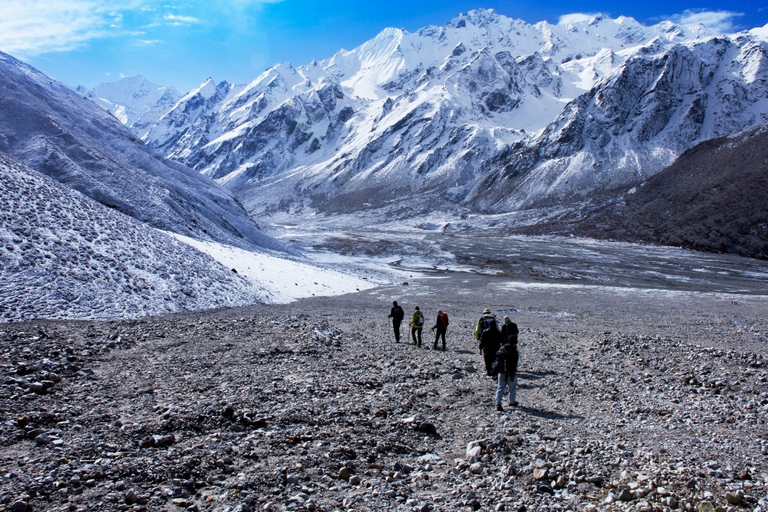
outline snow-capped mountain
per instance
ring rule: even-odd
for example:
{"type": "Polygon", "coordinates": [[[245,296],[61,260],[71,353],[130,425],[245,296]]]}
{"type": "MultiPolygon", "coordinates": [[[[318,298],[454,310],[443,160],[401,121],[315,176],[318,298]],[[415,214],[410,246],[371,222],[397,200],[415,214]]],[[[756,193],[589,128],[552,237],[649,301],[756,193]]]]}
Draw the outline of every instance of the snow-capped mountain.
{"type": "Polygon", "coordinates": [[[300,210],[333,213],[381,208],[377,216],[410,216],[437,210],[503,212],[587,197],[594,191],[633,186],[668,165],[682,152],[702,140],[768,122],[768,65],[765,29],[723,37],[700,26],[681,26],[666,22],[647,27],[630,18],[580,17],[555,25],[544,22],[533,25],[479,9],[456,17],[443,27],[430,26],[413,33],[389,28],[353,51],[340,51],[329,59],[297,68],[285,63],[269,69],[249,84],[238,86],[210,80],[188,94],[146,131],[145,141],[165,155],[210,176],[234,192],[252,215],[273,215],[300,210]]]}
{"type": "Polygon", "coordinates": [[[83,86],[78,86],[75,90],[99,104],[118,118],[122,123],[131,128],[141,137],[146,134],[146,127],[151,125],[172,108],[183,95],[173,87],[154,84],[141,75],[125,78],[115,82],[106,82],[98,84],[93,90],[89,90],[83,86]]]}
{"type": "Polygon", "coordinates": [[[39,173],[0,155],[0,197],[3,207],[0,211],[0,322],[39,318],[97,318],[132,317],[186,310],[254,304],[263,301],[267,294],[263,289],[204,254],[170,236],[109,208],[39,173]]]}
{"type": "Polygon", "coordinates": [[[0,151],[109,207],[117,210],[153,227],[193,237],[250,249],[282,249],[282,245],[261,232],[232,194],[211,180],[180,164],[168,160],[149,148],[113,116],[88,99],[8,55],[0,53],[0,151]]]}

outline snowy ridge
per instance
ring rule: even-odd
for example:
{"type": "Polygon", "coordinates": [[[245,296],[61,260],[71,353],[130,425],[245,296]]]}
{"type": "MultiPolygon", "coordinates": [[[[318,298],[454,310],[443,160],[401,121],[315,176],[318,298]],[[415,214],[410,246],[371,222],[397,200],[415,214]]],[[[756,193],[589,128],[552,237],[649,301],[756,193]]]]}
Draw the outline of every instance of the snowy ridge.
{"type": "Polygon", "coordinates": [[[0,198],[4,205],[0,217],[0,321],[16,321],[34,318],[92,318],[133,317],[187,310],[254,304],[269,299],[266,291],[223,266],[210,257],[171,237],[104,206],[36,172],[0,156],[0,198]]]}
{"type": "Polygon", "coordinates": [[[36,318],[68,319],[83,318],[132,318],[174,312],[270,303],[286,303],[302,297],[348,293],[374,286],[375,281],[361,279],[351,274],[329,269],[300,260],[280,257],[275,253],[255,252],[159,231],[100,204],[39,173],[0,155],[0,199],[4,206],[0,214],[0,321],[18,321],[36,318]]]}
{"type": "Polygon", "coordinates": [[[189,236],[250,249],[260,248],[285,250],[282,244],[262,233],[231,192],[183,165],[168,160],[146,146],[113,116],[79,94],[8,55],[0,53],[0,151],[105,205],[159,229],[181,233],[189,236]]]}
{"type": "Polygon", "coordinates": [[[556,25],[544,22],[532,25],[484,9],[458,16],[442,27],[430,26],[413,33],[390,28],[354,50],[338,52],[329,59],[304,66],[276,65],[245,86],[209,83],[187,95],[146,132],[145,141],[165,154],[215,179],[233,191],[251,214],[276,218],[277,214],[344,213],[378,208],[377,217],[417,215],[434,210],[504,212],[588,197],[594,191],[633,186],[668,165],[676,156],[702,140],[768,122],[765,31],[759,29],[724,37],[701,26],[680,26],[667,21],[647,28],[631,18],[574,17],[556,25]]]}

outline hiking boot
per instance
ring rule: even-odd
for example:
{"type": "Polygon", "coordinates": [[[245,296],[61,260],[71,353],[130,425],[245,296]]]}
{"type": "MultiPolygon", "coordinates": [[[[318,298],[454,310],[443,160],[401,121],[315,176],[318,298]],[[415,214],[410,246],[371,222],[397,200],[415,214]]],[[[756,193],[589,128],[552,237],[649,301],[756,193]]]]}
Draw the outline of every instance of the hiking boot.
{"type": "Polygon", "coordinates": [[[496,411],[503,412],[503,408],[501,404],[496,404],[496,411]]]}

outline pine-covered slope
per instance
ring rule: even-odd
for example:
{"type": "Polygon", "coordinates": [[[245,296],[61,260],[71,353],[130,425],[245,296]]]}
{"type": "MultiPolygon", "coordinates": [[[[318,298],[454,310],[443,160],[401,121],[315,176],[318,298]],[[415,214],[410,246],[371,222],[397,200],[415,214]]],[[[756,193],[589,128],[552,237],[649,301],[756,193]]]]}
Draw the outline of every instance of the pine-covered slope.
{"type": "Polygon", "coordinates": [[[245,248],[280,248],[280,244],[261,232],[232,194],[211,180],[180,164],[166,159],[143,143],[113,116],[79,94],[8,55],[0,53],[0,151],[109,207],[117,210],[153,227],[178,233],[202,240],[210,240],[245,248]]]}
{"type": "Polygon", "coordinates": [[[372,218],[413,216],[437,211],[497,213],[588,200],[593,194],[633,186],[667,166],[683,151],[704,140],[768,122],[768,62],[764,30],[716,38],[701,26],[685,27],[666,22],[648,28],[629,18],[591,17],[556,25],[527,23],[481,10],[458,16],[443,27],[427,27],[413,34],[390,28],[353,51],[341,51],[328,60],[296,68],[286,64],[275,66],[244,87],[209,81],[187,95],[146,132],[146,142],[170,158],[184,163],[232,189],[251,214],[310,218],[310,212],[344,213],[374,210],[372,218]]]}

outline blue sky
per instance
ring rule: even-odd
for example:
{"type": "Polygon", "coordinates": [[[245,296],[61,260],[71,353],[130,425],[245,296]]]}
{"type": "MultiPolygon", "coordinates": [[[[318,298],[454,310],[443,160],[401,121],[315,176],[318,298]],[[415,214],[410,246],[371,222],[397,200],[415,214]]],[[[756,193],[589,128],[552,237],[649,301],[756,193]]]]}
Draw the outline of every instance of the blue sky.
{"type": "Polygon", "coordinates": [[[555,24],[562,16],[573,13],[602,13],[612,16],[628,15],[647,25],[666,19],[677,21],[698,21],[731,32],[765,25],[768,21],[768,9],[764,1],[734,0],[727,2],[708,0],[646,0],[626,3],[604,0],[551,0],[490,1],[484,0],[364,1],[356,0],[219,0],[215,1],[175,0],[2,0],[0,11],[0,50],[21,59],[66,84],[92,86],[143,73],[151,82],[174,86],[184,93],[210,77],[219,82],[247,83],[273,64],[286,61],[299,65],[327,58],[341,48],[351,49],[372,38],[384,28],[392,26],[412,31],[427,25],[443,25],[457,14],[477,8],[491,8],[501,14],[533,23],[544,20],[555,24]]]}

